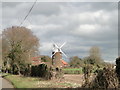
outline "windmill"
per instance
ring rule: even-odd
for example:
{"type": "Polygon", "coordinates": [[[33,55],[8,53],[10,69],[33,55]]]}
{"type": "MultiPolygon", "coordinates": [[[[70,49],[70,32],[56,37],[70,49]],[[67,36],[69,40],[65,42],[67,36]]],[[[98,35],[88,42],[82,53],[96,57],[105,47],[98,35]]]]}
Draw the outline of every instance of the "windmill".
{"type": "Polygon", "coordinates": [[[56,44],[53,42],[53,46],[52,57],[52,64],[56,67],[62,67],[62,54],[66,57],[68,56],[63,52],[61,48],[67,43],[65,41],[60,47],[56,44]]]}

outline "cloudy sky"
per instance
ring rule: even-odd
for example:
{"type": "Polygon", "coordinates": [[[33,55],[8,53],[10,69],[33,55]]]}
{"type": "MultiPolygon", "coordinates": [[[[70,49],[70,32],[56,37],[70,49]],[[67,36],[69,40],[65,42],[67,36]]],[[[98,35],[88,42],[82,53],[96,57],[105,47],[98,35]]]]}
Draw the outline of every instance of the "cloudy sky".
{"type": "MultiPolygon", "coordinates": [[[[40,48],[40,53],[42,54],[51,56],[52,45],[52,41],[57,42],[55,43],[59,46],[65,42],[68,42],[62,48],[68,57],[74,56],[78,56],[82,58],[89,55],[89,49],[93,46],[97,46],[101,49],[102,57],[105,61],[109,61],[113,62],[118,55],[118,3],[116,2],[58,2],[37,2],[31,13],[23,24],[24,27],[30,28],[33,32],[40,40],[41,47],[40,48]]],[[[28,12],[33,3],[31,2],[3,2],[2,5],[2,26],[4,29],[13,26],[19,26],[22,21],[28,12]]],[[[64,57],[66,60],[68,59],[64,57]]]]}

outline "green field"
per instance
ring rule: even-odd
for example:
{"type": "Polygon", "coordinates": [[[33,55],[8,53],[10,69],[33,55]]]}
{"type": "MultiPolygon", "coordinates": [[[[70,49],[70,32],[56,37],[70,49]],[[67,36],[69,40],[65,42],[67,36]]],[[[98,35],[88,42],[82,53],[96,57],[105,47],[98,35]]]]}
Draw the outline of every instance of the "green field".
{"type": "Polygon", "coordinates": [[[64,69],[63,70],[64,74],[82,74],[83,72],[82,73],[82,68],[66,68],[64,69]]]}
{"type": "MultiPolygon", "coordinates": [[[[80,68],[64,68],[63,70],[64,74],[83,74],[82,67],[80,68]]],[[[92,70],[92,73],[95,73],[97,69],[95,66],[92,70]]],[[[102,70],[104,68],[100,68],[97,70],[102,70]]]]}

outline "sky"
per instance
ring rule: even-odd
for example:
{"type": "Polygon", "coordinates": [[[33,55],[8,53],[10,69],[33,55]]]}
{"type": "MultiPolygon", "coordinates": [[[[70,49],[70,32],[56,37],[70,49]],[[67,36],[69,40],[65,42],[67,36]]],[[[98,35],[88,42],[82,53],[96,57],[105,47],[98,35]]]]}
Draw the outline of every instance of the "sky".
{"type": "MultiPolygon", "coordinates": [[[[52,46],[52,41],[53,41],[59,46],[66,42],[66,44],[61,48],[68,57],[76,56],[80,56],[78,57],[83,58],[89,55],[89,51],[91,47],[95,46],[99,47],[101,52],[101,56],[104,61],[114,62],[115,60],[118,56],[118,3],[116,2],[37,2],[34,7],[32,11],[25,21],[22,26],[24,26],[32,30],[33,33],[39,38],[40,42],[40,46],[39,50],[41,55],[46,55],[51,56],[52,46]]],[[[5,29],[9,27],[15,26],[19,26],[31,7],[33,3],[34,2],[3,2],[2,4],[2,8],[0,8],[0,10],[2,10],[2,21],[2,29],[5,29]]],[[[64,60],[69,60],[64,56],[63,56],[64,60]]]]}

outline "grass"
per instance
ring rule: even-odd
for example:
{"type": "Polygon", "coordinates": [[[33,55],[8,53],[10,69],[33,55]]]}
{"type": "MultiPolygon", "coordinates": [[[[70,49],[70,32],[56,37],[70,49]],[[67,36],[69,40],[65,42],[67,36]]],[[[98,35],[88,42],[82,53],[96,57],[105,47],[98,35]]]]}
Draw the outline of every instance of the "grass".
{"type": "Polygon", "coordinates": [[[15,88],[61,88],[74,87],[78,87],[81,85],[73,83],[62,80],[64,81],[60,82],[58,80],[54,81],[56,80],[44,80],[40,78],[28,77],[21,76],[17,75],[8,75],[4,77],[13,83],[11,84],[13,84],[15,88]]]}
{"type": "MultiPolygon", "coordinates": [[[[82,67],[80,68],[64,68],[63,70],[64,74],[83,74],[82,67]]],[[[95,71],[98,70],[102,70],[104,68],[100,68],[98,69],[97,67],[93,67],[92,72],[93,73],[97,72],[95,71]]]]}
{"type": "Polygon", "coordinates": [[[10,74],[7,73],[0,73],[1,78],[2,77],[4,77],[10,74]]]}
{"type": "Polygon", "coordinates": [[[24,77],[23,77],[16,75],[8,75],[6,76],[5,77],[5,78],[12,82],[15,88],[27,88],[25,87],[30,88],[36,87],[35,86],[35,84],[34,83],[38,80],[36,78],[24,77]]]}
{"type": "Polygon", "coordinates": [[[66,68],[64,69],[63,70],[64,74],[82,74],[83,72],[82,73],[82,68],[66,68]]]}

